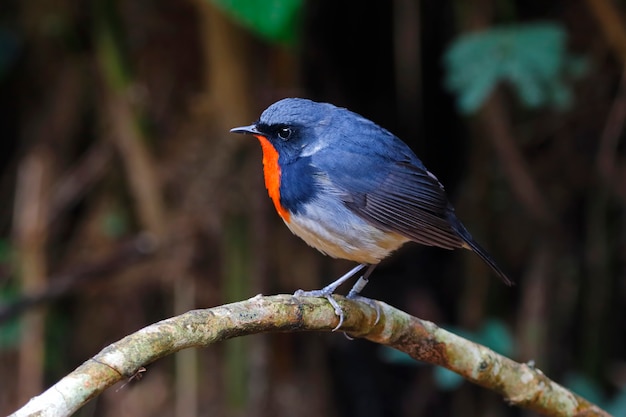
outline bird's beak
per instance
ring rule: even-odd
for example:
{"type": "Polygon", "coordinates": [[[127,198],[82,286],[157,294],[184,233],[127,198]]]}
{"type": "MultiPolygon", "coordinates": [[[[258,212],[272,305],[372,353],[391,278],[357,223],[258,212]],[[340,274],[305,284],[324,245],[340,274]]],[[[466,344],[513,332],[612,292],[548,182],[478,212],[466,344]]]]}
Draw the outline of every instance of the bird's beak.
{"type": "Polygon", "coordinates": [[[251,124],[253,125],[238,127],[234,128],[229,131],[232,133],[245,134],[254,135],[258,135],[262,133],[257,129],[256,124],[251,124]]]}

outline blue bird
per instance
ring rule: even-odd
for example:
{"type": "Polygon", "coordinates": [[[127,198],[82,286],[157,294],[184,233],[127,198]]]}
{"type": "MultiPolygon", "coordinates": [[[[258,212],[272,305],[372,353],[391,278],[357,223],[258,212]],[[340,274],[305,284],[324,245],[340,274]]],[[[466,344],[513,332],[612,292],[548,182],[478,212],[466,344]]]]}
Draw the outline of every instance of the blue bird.
{"type": "Polygon", "coordinates": [[[343,311],[331,296],[337,287],[364,269],[364,273],[349,292],[348,298],[374,303],[359,294],[377,264],[408,241],[447,249],[466,248],[478,254],[507,285],[513,283],[490,256],[474,239],[457,217],[442,185],[405,143],[388,131],[369,120],[344,108],[300,98],[286,98],[273,104],[264,111],[257,122],[249,126],[233,128],[230,132],[254,135],[262,146],[265,185],[278,213],[290,230],[311,246],[332,257],[354,261],[360,264],[321,290],[295,292],[300,296],[325,297],[332,304],[339,319],[336,329],[340,328],[344,319],[343,311]]]}

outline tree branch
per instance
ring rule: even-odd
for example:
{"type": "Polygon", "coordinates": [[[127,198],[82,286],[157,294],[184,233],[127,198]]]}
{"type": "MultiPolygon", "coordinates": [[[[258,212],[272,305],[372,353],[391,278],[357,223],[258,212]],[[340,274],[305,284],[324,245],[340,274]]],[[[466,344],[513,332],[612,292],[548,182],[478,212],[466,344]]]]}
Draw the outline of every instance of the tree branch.
{"type": "MultiPolygon", "coordinates": [[[[151,325],[108,346],[42,394],[32,399],[12,416],[69,416],[90,400],[114,384],[145,370],[144,366],[174,352],[191,347],[206,347],[216,342],[240,336],[269,332],[328,331],[336,327],[337,319],[331,306],[325,299],[282,295],[264,297],[259,295],[249,300],[203,310],[195,310],[151,325]]],[[[354,337],[360,337],[405,352],[415,359],[448,368],[469,380],[501,394],[509,403],[530,409],[547,416],[608,416],[609,414],[547,378],[541,371],[526,364],[517,363],[482,346],[464,339],[438,327],[432,323],[415,318],[379,301],[381,317],[379,323],[375,325],[376,311],[364,304],[336,297],[347,316],[342,329],[354,337]]]]}

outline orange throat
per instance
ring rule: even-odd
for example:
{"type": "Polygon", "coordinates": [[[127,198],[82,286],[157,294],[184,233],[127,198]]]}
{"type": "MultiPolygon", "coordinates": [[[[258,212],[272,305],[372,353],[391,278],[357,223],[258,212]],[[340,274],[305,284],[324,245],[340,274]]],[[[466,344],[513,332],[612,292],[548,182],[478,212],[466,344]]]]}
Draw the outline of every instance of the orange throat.
{"type": "Polygon", "coordinates": [[[255,135],[261,145],[263,153],[264,181],[269,195],[273,202],[278,213],[285,222],[289,222],[290,215],[286,208],[281,205],[280,200],[280,194],[281,172],[278,161],[279,155],[274,147],[267,138],[261,135],[255,135]]]}

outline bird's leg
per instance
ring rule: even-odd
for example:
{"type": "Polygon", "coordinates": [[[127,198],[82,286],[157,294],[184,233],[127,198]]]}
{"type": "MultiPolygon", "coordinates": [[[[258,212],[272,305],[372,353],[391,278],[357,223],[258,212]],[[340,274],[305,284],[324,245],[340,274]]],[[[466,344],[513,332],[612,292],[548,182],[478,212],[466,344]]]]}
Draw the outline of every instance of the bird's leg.
{"type": "Polygon", "coordinates": [[[377,303],[370,299],[360,295],[360,293],[369,281],[367,280],[377,265],[375,264],[369,266],[365,272],[354,285],[347,295],[347,298],[352,300],[364,302],[376,310],[377,315],[375,323],[376,325],[379,321],[380,317],[380,309],[377,303]]]}
{"type": "Polygon", "coordinates": [[[336,289],[341,285],[352,277],[366,266],[368,264],[360,264],[355,267],[339,278],[330,284],[319,290],[304,291],[300,289],[293,294],[297,296],[301,296],[322,297],[328,295],[333,294],[336,289]]]}
{"type": "MultiPolygon", "coordinates": [[[[335,310],[335,314],[339,317],[339,324],[332,330],[335,331],[341,327],[344,320],[344,316],[342,308],[339,305],[332,297],[332,295],[337,288],[364,268],[368,264],[360,264],[332,283],[319,290],[304,291],[300,289],[295,292],[293,296],[316,297],[322,297],[326,298],[335,310]]],[[[372,267],[370,266],[369,271],[372,267]]]]}
{"type": "Polygon", "coordinates": [[[371,274],[377,265],[378,264],[368,265],[368,269],[365,272],[353,286],[348,294],[347,298],[353,299],[358,296],[365,286],[367,285],[369,281],[368,279],[371,274]]]}

